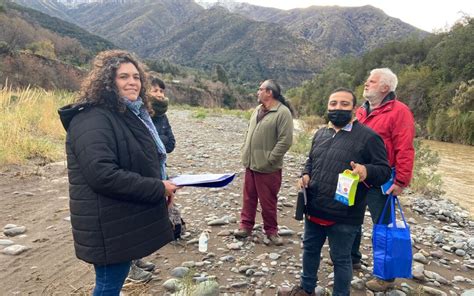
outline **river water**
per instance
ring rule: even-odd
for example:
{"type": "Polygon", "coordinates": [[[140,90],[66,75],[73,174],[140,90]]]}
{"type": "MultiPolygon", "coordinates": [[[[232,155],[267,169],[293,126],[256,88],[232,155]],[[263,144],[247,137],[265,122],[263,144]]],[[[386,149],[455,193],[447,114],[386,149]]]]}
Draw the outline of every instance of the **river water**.
{"type": "Polygon", "coordinates": [[[446,192],[445,197],[460,204],[464,208],[470,211],[471,217],[474,217],[474,146],[456,144],[426,140],[422,142],[428,145],[432,150],[438,152],[440,159],[440,163],[438,167],[438,173],[442,176],[443,184],[442,189],[446,192]]]}

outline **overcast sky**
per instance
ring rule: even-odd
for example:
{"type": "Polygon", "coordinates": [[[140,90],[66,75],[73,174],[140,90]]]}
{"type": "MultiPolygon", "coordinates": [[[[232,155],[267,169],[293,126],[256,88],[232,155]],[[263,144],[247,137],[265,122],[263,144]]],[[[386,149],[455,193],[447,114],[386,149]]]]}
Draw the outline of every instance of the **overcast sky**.
{"type": "MultiPolygon", "coordinates": [[[[383,10],[386,14],[399,19],[421,29],[431,32],[435,30],[443,29],[451,27],[462,15],[461,11],[471,16],[474,16],[474,0],[438,0],[436,1],[410,0],[333,0],[236,0],[236,2],[245,2],[261,6],[274,7],[282,9],[302,8],[315,5],[361,6],[369,4],[383,10]]],[[[207,2],[215,2],[215,0],[203,0],[207,2]]]]}

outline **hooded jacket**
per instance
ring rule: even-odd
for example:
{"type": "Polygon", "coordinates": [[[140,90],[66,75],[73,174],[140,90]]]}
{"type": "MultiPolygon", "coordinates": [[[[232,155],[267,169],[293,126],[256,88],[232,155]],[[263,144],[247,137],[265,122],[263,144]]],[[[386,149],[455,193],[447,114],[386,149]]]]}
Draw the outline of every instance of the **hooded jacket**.
{"type": "Polygon", "coordinates": [[[166,153],[170,153],[175,149],[175,145],[176,141],[170,124],[166,114],[162,114],[162,115],[153,116],[152,119],[153,122],[155,127],[156,128],[160,138],[164,145],[166,150],[166,153]]]}
{"type": "Polygon", "coordinates": [[[176,141],[166,113],[168,109],[169,99],[165,97],[163,100],[159,100],[155,99],[152,100],[152,107],[154,110],[155,114],[151,117],[155,127],[158,133],[160,138],[164,145],[167,153],[171,153],[175,149],[175,145],[176,141]]]}
{"type": "Polygon", "coordinates": [[[58,111],[63,125],[67,132],[66,145],[72,231],[76,256],[89,263],[101,265],[118,263],[144,257],[159,249],[173,239],[172,226],[168,216],[164,185],[161,180],[157,148],[148,130],[138,118],[127,109],[123,114],[100,106],[85,105],[65,106],[58,111]]]}

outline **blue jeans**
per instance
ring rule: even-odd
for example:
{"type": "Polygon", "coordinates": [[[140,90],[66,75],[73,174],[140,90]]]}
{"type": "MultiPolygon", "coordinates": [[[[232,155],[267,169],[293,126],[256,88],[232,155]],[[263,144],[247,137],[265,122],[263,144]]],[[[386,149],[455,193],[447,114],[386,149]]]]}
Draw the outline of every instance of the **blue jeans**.
{"type": "MultiPolygon", "coordinates": [[[[379,187],[373,187],[368,190],[367,197],[367,201],[369,210],[373,224],[378,223],[388,197],[388,195],[384,195],[379,187]]],[[[351,255],[353,263],[358,263],[361,259],[360,246],[362,234],[362,227],[360,227],[356,235],[352,248],[351,255]]],[[[386,225],[390,223],[390,207],[386,211],[382,224],[386,225]]],[[[392,279],[388,281],[393,281],[392,279]]]]}
{"type": "Polygon", "coordinates": [[[93,296],[117,296],[119,295],[125,280],[129,272],[131,262],[125,262],[123,263],[114,264],[106,265],[94,265],[95,270],[96,274],[96,282],[95,287],[93,292],[93,296]]]}
{"type": "Polygon", "coordinates": [[[331,226],[322,226],[305,219],[305,224],[303,246],[303,270],[301,280],[301,287],[307,291],[313,291],[316,286],[317,280],[317,271],[319,267],[320,261],[321,250],[325,242],[327,237],[329,241],[330,255],[334,265],[334,281],[333,296],[350,295],[350,290],[352,275],[351,248],[357,231],[361,225],[353,225],[337,223],[331,226]]]}

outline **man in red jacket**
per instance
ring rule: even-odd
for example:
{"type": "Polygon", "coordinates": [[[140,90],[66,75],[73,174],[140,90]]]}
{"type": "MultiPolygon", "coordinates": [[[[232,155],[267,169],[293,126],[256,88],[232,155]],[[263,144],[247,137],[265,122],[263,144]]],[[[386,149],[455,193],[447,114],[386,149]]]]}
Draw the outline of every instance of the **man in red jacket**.
{"type": "MultiPolygon", "coordinates": [[[[396,196],[400,195],[409,184],[413,174],[414,156],[414,149],[413,142],[415,134],[414,118],[408,106],[398,100],[395,94],[395,90],[398,82],[397,76],[388,68],[372,69],[365,85],[363,95],[366,101],[356,112],[357,119],[363,124],[371,128],[381,136],[386,147],[388,160],[390,165],[396,171],[396,177],[394,183],[386,193],[396,196]]],[[[380,187],[372,187],[367,194],[367,201],[373,224],[377,223],[383,210],[387,196],[383,194],[380,187]]],[[[394,286],[394,279],[386,280],[376,278],[367,282],[366,285],[370,290],[382,292],[394,286]]],[[[359,251],[361,236],[361,231],[353,243],[352,254],[353,268],[361,267],[360,263],[361,255],[359,251]]],[[[383,223],[388,224],[389,218],[386,214],[383,223]]]]}

